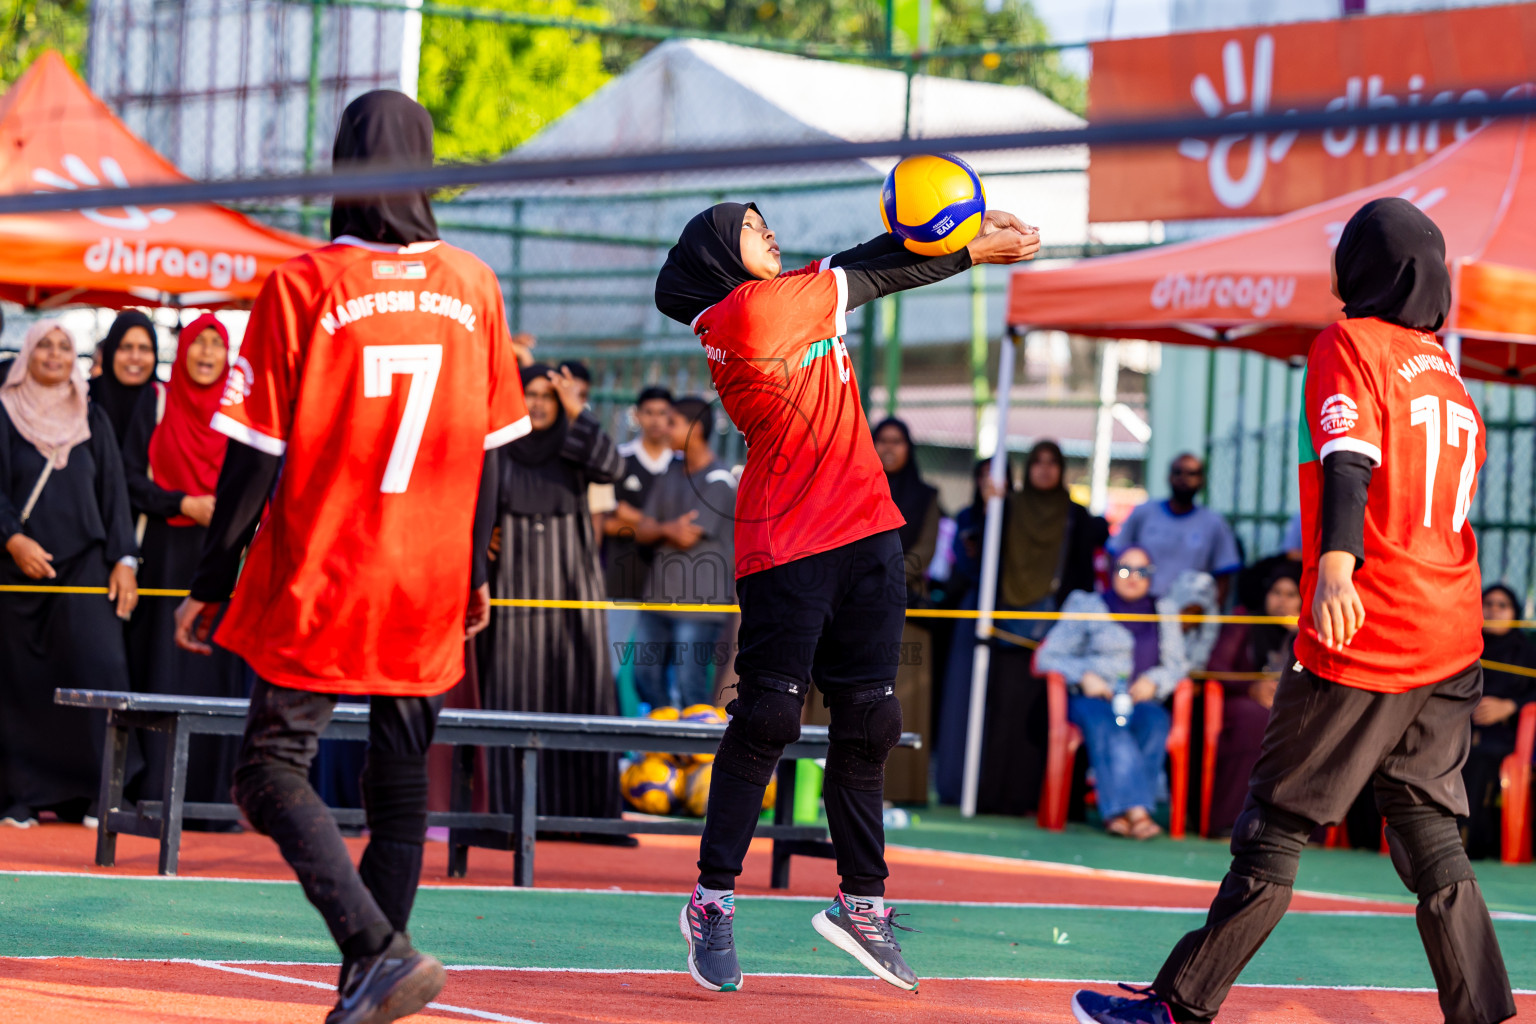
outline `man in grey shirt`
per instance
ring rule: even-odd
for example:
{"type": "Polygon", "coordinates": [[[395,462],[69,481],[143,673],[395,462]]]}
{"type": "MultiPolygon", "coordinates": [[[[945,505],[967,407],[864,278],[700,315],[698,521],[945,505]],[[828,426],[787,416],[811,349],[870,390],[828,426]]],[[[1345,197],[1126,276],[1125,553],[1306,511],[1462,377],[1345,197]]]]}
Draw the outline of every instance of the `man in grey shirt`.
{"type": "MultiPolygon", "coordinates": [[[[735,603],[734,572],[735,476],[716,459],[711,445],[717,422],[713,405],[698,396],[687,396],[673,401],[672,435],[674,447],[682,453],[649,490],[635,540],[656,545],[643,596],[647,603],[731,605],[735,603]]],[[[635,683],[640,700],[654,707],[675,704],[714,703],[713,668],[725,663],[729,653],[721,649],[720,636],[730,613],[646,611],[642,612],[635,632],[635,683]]]]}
{"type": "Polygon", "coordinates": [[[1209,574],[1217,579],[1219,602],[1224,606],[1234,572],[1242,568],[1242,559],[1233,533],[1221,514],[1195,503],[1195,497],[1205,484],[1205,468],[1200,458],[1185,452],[1171,462],[1169,473],[1170,498],[1162,501],[1150,500],[1134,509],[1108,547],[1116,555],[1134,546],[1147,551],[1155,568],[1151,591],[1153,598],[1163,597],[1182,573],[1192,570],[1209,574]]]}

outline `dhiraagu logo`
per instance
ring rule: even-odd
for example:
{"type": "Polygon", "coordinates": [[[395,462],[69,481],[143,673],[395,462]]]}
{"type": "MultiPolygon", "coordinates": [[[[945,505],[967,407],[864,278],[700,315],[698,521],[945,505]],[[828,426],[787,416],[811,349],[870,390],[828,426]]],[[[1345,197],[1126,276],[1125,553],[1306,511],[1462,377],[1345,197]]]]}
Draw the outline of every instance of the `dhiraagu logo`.
{"type": "Polygon", "coordinates": [[[804,368],[831,353],[835,359],[840,381],[846,384],[851,378],[851,361],[843,340],[839,338],[824,339],[813,343],[808,347],[799,368],[804,368]]]}

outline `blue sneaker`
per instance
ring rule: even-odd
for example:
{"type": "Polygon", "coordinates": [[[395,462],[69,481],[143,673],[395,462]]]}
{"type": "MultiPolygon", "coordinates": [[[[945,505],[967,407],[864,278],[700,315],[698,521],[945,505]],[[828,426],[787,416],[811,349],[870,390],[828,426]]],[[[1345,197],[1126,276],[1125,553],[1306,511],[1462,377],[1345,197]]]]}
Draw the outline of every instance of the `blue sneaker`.
{"type": "Polygon", "coordinates": [[[1175,1024],[1171,1008],[1148,989],[1139,989],[1122,984],[1121,988],[1134,994],[1137,998],[1104,995],[1090,990],[1079,990],[1073,995],[1072,1008],[1076,1020],[1082,1024],[1175,1024]]]}
{"type": "Polygon", "coordinates": [[[700,905],[690,896],[679,917],[681,932],[689,944],[687,962],[690,974],[699,985],[711,991],[739,991],[743,981],[736,954],[733,936],[734,897],[726,897],[731,905],[723,907],[716,901],[700,905]]]}

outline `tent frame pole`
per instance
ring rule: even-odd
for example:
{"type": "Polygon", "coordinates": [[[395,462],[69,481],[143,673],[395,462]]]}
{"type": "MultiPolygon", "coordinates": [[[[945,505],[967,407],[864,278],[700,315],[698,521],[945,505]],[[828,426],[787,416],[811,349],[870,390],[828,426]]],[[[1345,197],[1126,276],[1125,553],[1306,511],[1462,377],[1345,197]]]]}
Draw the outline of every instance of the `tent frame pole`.
{"type": "Polygon", "coordinates": [[[961,805],[962,816],[968,818],[976,816],[982,740],[985,717],[991,648],[990,643],[996,600],[1004,508],[1001,492],[1008,478],[1008,416],[1017,350],[1026,331],[1022,326],[1010,326],[1001,347],[995,401],[996,442],[989,469],[995,493],[987,499],[977,617],[975,621],[975,641],[964,758],[961,805]]]}

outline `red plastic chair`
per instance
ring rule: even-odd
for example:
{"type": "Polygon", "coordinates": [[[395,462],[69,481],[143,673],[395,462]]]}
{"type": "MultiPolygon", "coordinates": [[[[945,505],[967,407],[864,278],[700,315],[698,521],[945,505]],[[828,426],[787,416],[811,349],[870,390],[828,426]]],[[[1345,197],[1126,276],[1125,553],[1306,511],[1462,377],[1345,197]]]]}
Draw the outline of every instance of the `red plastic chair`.
{"type": "MultiPolygon", "coordinates": [[[[1037,817],[1040,828],[1058,831],[1065,829],[1076,755],[1083,742],[1081,731],[1067,719],[1067,685],[1064,676],[1055,672],[1046,674],[1048,710],[1048,737],[1046,770],[1037,817]]],[[[1177,684],[1173,697],[1172,724],[1167,742],[1169,758],[1170,808],[1169,837],[1176,839],[1184,838],[1187,825],[1187,798],[1189,758],[1189,742],[1194,686],[1188,678],[1177,684]]]]}
{"type": "Polygon", "coordinates": [[[1203,686],[1204,706],[1204,736],[1201,785],[1200,835],[1207,839],[1210,835],[1210,821],[1217,755],[1220,735],[1222,731],[1224,708],[1224,687],[1218,680],[1207,680],[1203,686]]]}
{"type": "Polygon", "coordinates": [[[1506,863],[1529,863],[1533,860],[1531,814],[1532,762],[1536,749],[1536,703],[1525,705],[1519,717],[1515,751],[1502,761],[1500,775],[1503,807],[1502,826],[1502,861],[1506,863]]]}

